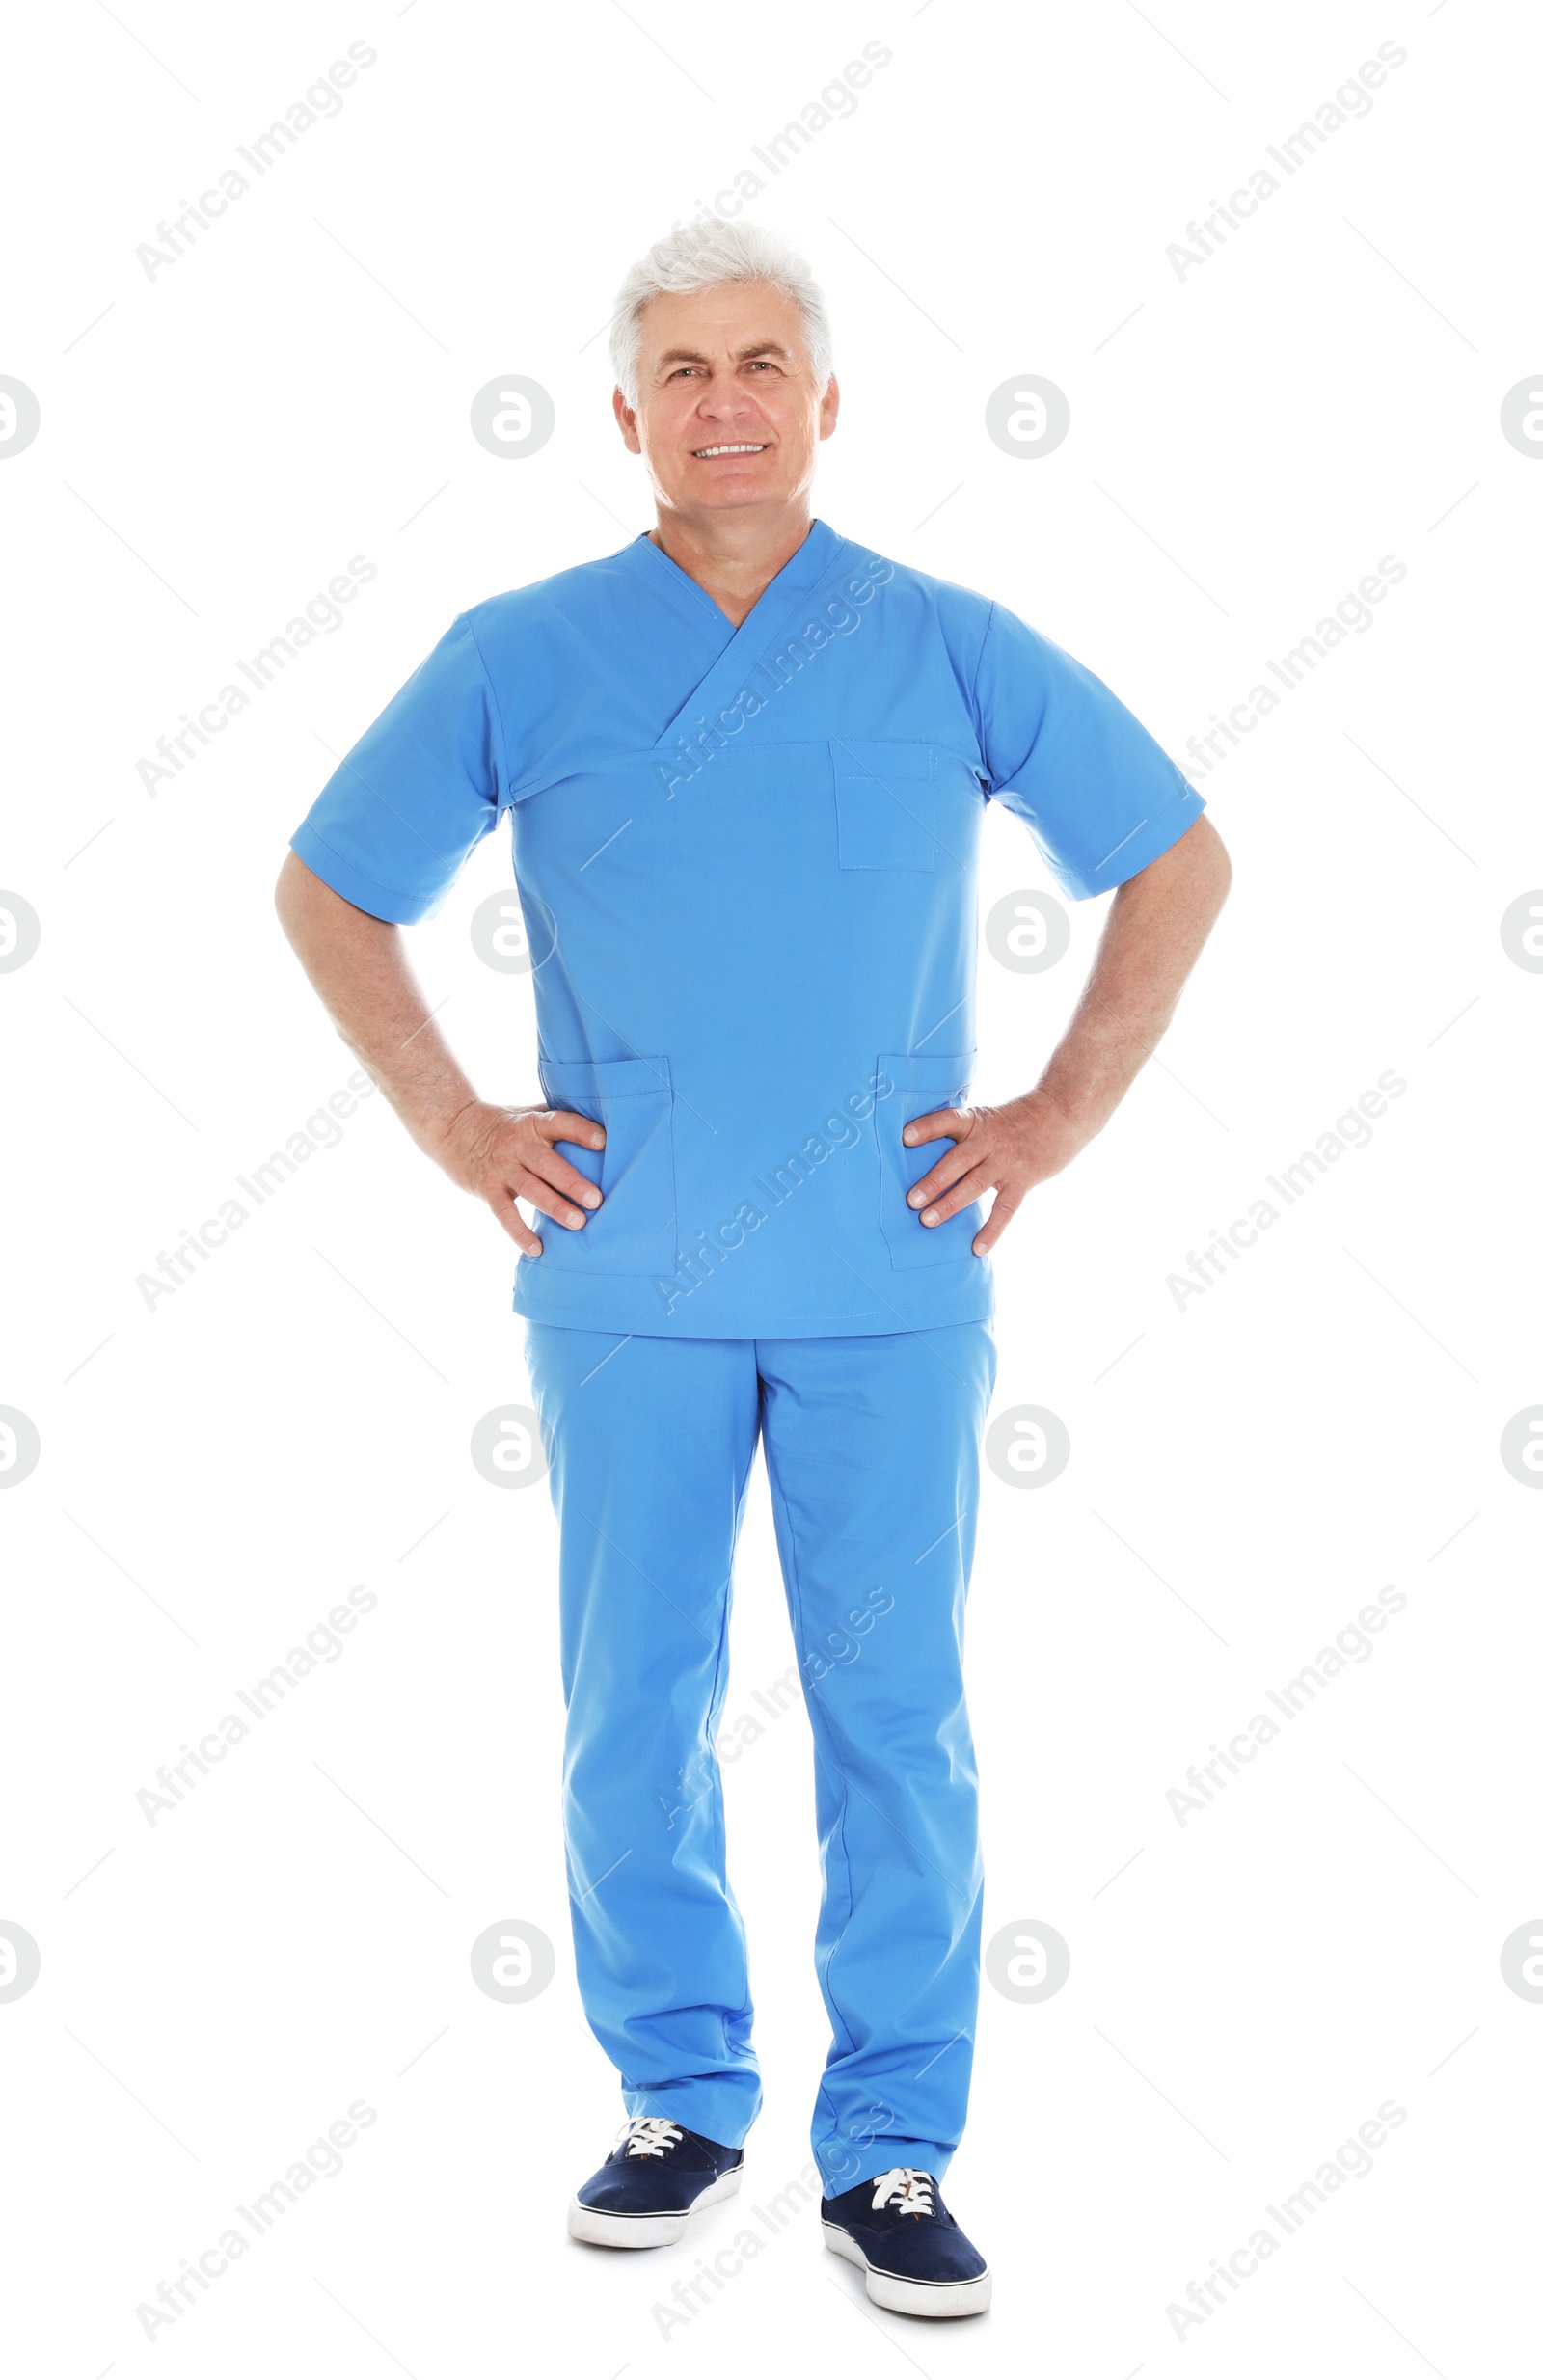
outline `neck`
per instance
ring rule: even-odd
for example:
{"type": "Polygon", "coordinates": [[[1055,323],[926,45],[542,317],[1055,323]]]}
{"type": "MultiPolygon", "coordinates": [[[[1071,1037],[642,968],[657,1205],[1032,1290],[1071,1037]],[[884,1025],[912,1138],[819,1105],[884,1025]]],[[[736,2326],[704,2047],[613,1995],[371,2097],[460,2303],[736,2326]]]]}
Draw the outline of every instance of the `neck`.
{"type": "Polygon", "coordinates": [[[736,627],[741,625],[771,581],[802,546],[813,524],[806,501],[780,510],[772,520],[717,518],[691,519],[662,506],[650,539],[717,605],[736,627]]]}

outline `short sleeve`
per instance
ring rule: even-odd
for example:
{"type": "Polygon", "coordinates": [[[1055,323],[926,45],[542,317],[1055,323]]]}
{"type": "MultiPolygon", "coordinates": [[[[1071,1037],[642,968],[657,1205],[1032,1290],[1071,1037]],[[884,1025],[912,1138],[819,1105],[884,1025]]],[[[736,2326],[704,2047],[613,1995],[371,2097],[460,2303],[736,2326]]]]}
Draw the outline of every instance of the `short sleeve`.
{"type": "Polygon", "coordinates": [[[975,680],[976,723],[990,794],[1029,826],[1058,882],[1075,899],[1107,892],[1143,869],[1178,840],[1205,808],[1205,802],[1146,729],[1096,676],[1000,605],[992,605],[975,680]]]}
{"type": "Polygon", "coordinates": [[[414,923],[432,915],[450,889],[474,846],[495,825],[505,781],[498,709],[469,616],[461,615],[338,765],[290,843],[307,866],[352,905],[392,923],[414,923]]]}

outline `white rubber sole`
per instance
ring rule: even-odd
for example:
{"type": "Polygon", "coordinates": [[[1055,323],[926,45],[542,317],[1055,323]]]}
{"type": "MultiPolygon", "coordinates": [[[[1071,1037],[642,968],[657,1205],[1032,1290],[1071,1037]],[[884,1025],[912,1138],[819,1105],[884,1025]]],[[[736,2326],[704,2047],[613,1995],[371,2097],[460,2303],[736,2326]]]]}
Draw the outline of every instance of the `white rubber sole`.
{"type": "Polygon", "coordinates": [[[699,2209],[734,2195],[739,2191],[744,2166],[726,2172],[696,2198],[691,2207],[682,2212],[643,2216],[620,2214],[589,2208],[575,2196],[568,2210],[567,2228],[570,2237],[583,2242],[615,2248],[641,2249],[667,2245],[679,2240],[699,2209]]]}
{"type": "Polygon", "coordinates": [[[988,2270],[970,2282],[933,2284],[906,2280],[873,2268],[858,2244],[841,2228],[826,2222],[823,2226],[826,2247],[864,2271],[870,2301],[891,2312],[931,2318],[958,2318],[987,2312],[991,2299],[991,2277],[988,2270]]]}

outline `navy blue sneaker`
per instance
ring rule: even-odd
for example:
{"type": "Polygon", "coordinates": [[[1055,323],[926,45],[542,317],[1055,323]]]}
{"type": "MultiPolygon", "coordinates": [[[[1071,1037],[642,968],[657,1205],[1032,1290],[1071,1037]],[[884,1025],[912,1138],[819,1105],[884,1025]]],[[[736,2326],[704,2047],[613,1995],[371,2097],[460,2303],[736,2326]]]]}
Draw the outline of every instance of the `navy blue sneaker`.
{"type": "Polygon", "coordinates": [[[568,2211],[568,2232],[574,2239],[610,2247],[642,2248],[666,2245],[680,2238],[693,2211],[738,2192],[744,2166],[744,2150],[729,2149],[662,2118],[632,2118],[625,2135],[599,2169],[579,2190],[568,2211]]]}
{"type": "Polygon", "coordinates": [[[990,2303],[991,2278],[986,2263],[944,2206],[933,2177],[916,2169],[896,2168],[821,2204],[826,2246],[865,2271],[869,2299],[889,2311],[927,2317],[955,2317],[984,2312],[990,2303]]]}

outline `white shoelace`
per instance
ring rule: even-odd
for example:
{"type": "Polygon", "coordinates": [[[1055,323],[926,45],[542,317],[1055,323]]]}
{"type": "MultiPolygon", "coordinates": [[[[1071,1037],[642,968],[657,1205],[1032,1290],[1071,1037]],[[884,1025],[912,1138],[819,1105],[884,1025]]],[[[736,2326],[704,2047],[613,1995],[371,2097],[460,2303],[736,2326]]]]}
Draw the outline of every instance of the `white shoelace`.
{"type": "Polygon", "coordinates": [[[876,2177],[872,2204],[876,2212],[889,2203],[901,2214],[931,2215],[934,2212],[932,2196],[934,2186],[931,2177],[918,2169],[894,2168],[876,2177]]]}
{"type": "Polygon", "coordinates": [[[631,2119],[626,2134],[626,2156],[661,2156],[683,2138],[682,2129],[667,2120],[651,2118],[631,2119]]]}

